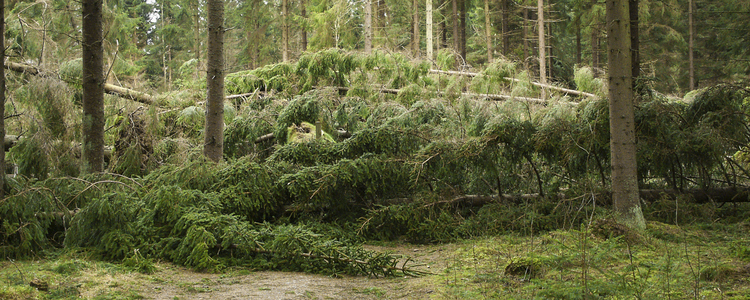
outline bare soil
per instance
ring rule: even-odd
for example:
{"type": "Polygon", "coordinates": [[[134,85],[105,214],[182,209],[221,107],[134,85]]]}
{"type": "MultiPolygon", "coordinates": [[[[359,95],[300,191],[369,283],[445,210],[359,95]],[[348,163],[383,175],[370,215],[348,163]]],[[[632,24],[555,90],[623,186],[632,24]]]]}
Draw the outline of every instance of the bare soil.
{"type": "MultiPolygon", "coordinates": [[[[241,269],[232,269],[220,274],[197,273],[184,268],[171,265],[160,265],[157,273],[139,278],[129,284],[140,295],[148,299],[308,299],[427,299],[436,296],[438,284],[433,276],[388,278],[355,277],[351,276],[336,278],[328,276],[293,272],[253,272],[241,269]]],[[[420,265],[414,268],[436,274],[443,271],[447,264],[446,258],[455,246],[447,245],[425,246],[367,247],[374,250],[385,251],[411,256],[410,264],[420,265]]]]}

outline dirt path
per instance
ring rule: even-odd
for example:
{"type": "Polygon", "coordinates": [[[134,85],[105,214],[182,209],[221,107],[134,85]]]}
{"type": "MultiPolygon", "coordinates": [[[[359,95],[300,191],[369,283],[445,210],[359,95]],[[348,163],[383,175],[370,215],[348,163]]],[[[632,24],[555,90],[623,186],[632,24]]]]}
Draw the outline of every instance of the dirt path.
{"type": "MultiPolygon", "coordinates": [[[[148,299],[290,299],[428,299],[435,295],[437,288],[434,276],[395,278],[383,278],[351,277],[335,278],[327,276],[292,272],[250,272],[246,270],[232,270],[219,274],[207,274],[193,272],[184,268],[164,264],[158,272],[140,284],[138,294],[148,299]]],[[[449,245],[437,246],[403,246],[398,248],[386,247],[367,247],[375,250],[388,251],[411,256],[414,262],[421,265],[418,269],[436,273],[442,272],[446,265],[445,257],[453,247],[449,245]]]]}

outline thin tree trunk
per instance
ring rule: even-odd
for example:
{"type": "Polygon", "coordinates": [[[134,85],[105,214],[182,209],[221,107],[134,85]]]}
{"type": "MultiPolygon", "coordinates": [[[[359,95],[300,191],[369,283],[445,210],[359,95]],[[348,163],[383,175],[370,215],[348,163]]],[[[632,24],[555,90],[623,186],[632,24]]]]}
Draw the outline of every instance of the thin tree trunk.
{"type": "MultiPolygon", "coordinates": [[[[537,0],[538,18],[538,39],[539,47],[540,79],[540,83],[546,85],[546,52],[545,37],[544,14],[544,0],[537,0]]],[[[545,99],[546,97],[544,88],[540,88],[540,99],[545,99]]]]}
{"type": "Polygon", "coordinates": [[[523,42],[523,59],[524,69],[527,70],[529,69],[528,63],[529,51],[528,40],[527,38],[529,34],[528,33],[528,21],[529,19],[528,8],[524,6],[523,9],[523,17],[522,30],[522,34],[521,38],[523,42]]]}
{"type": "Polygon", "coordinates": [[[454,48],[455,52],[460,54],[460,43],[459,26],[458,7],[458,3],[456,3],[460,0],[452,0],[452,18],[453,32],[453,36],[454,48]]]}
{"type": "Polygon", "coordinates": [[[458,4],[459,12],[459,26],[460,48],[460,53],[463,60],[464,64],[466,64],[467,53],[466,52],[466,28],[467,24],[466,21],[466,17],[467,13],[465,4],[466,0],[459,0],[458,4]]]}
{"type": "MultiPolygon", "coordinates": [[[[591,33],[592,61],[592,69],[594,78],[599,76],[598,71],[600,67],[599,62],[599,17],[595,16],[593,21],[591,33]]],[[[592,7],[597,4],[597,0],[592,0],[593,4],[592,7]]]]}
{"type": "Polygon", "coordinates": [[[365,0],[364,7],[365,13],[364,26],[365,36],[364,47],[364,51],[368,54],[372,52],[372,36],[373,32],[372,23],[372,4],[371,0],[365,0]]]}
{"type": "Polygon", "coordinates": [[[419,10],[419,0],[413,0],[413,14],[412,23],[413,27],[412,34],[412,52],[415,57],[419,57],[420,53],[420,45],[419,10]]]}
{"type": "Polygon", "coordinates": [[[194,58],[199,61],[200,61],[200,46],[201,42],[200,37],[200,17],[199,6],[201,6],[197,3],[195,4],[194,19],[194,58]]]}
{"type": "Polygon", "coordinates": [[[634,88],[637,83],[637,79],[640,75],[640,53],[639,49],[640,45],[639,36],[639,0],[629,0],[630,29],[631,48],[632,72],[633,82],[634,88]]]}
{"type": "Polygon", "coordinates": [[[220,0],[207,0],[208,16],[208,48],[207,71],[207,79],[206,124],[204,134],[204,147],[203,152],[205,156],[215,162],[221,161],[223,153],[223,117],[224,113],[223,109],[224,95],[224,73],[223,66],[224,62],[223,45],[224,25],[223,27],[224,15],[224,2],[220,0]]]}
{"type": "Polygon", "coordinates": [[[576,65],[580,66],[581,62],[582,45],[581,40],[581,28],[580,13],[576,13],[578,14],[577,19],[575,24],[576,28],[575,27],[576,33],[576,65]]]}
{"type": "Polygon", "coordinates": [[[282,61],[286,63],[289,59],[289,36],[288,15],[289,11],[288,10],[288,0],[281,0],[282,10],[282,19],[281,17],[282,27],[282,61]]]}
{"type": "Polygon", "coordinates": [[[694,62],[694,43],[693,45],[694,37],[693,10],[693,0],[689,0],[689,15],[688,13],[689,21],[689,40],[688,44],[689,60],[689,88],[691,91],[695,89],[694,62]]]}
{"type": "Polygon", "coordinates": [[[611,166],[612,192],[613,206],[619,222],[631,228],[645,229],[645,222],[640,205],[639,191],[637,177],[632,80],[630,41],[629,35],[630,31],[628,0],[606,0],[606,21],[608,50],[610,127],[611,166]]]}
{"type": "MultiPolygon", "coordinates": [[[[443,16],[442,21],[440,25],[441,29],[441,38],[439,46],[440,49],[445,49],[449,47],[447,36],[448,31],[447,28],[448,19],[447,16],[448,14],[444,11],[440,13],[443,16]]],[[[445,3],[450,0],[444,0],[442,5],[440,6],[443,7],[446,11],[447,9],[445,3]]]]}
{"type": "MultiPolygon", "coordinates": [[[[301,44],[302,52],[307,51],[308,44],[307,37],[307,28],[304,26],[302,26],[301,35],[301,44]]],[[[301,0],[300,7],[300,12],[302,19],[306,19],[306,0],[301,0]]],[[[372,34],[372,28],[370,28],[370,34],[372,34]]],[[[366,0],[371,3],[371,0],[366,0]]]]}
{"type": "Polygon", "coordinates": [[[83,151],[82,155],[83,159],[82,171],[86,173],[103,172],[104,125],[103,98],[104,93],[103,89],[104,81],[103,71],[102,28],[102,0],[83,0],[82,5],[82,24],[83,30],[82,57],[83,63],[82,67],[83,103],[83,151]]]}
{"type": "MultiPolygon", "coordinates": [[[[0,68],[0,117],[0,138],[3,142],[0,149],[0,170],[2,170],[2,176],[0,176],[0,199],[4,199],[5,174],[6,170],[5,157],[5,151],[6,149],[5,142],[6,135],[4,118],[5,112],[5,82],[5,68],[0,68]]],[[[5,47],[4,38],[5,22],[4,13],[0,14],[0,50],[0,61],[5,61],[5,53],[4,51],[5,47]]],[[[4,12],[4,0],[0,0],[0,12],[4,12]]]]}
{"type": "Polygon", "coordinates": [[[502,31],[503,55],[508,57],[510,46],[509,20],[509,15],[508,0],[501,0],[502,14],[502,31]]]}
{"type": "Polygon", "coordinates": [[[493,51],[492,47],[491,24],[489,8],[489,0],[484,0],[484,6],[485,28],[486,45],[487,55],[487,60],[488,64],[492,62],[492,51],[493,51]]]}
{"type": "Polygon", "coordinates": [[[426,0],[426,53],[428,61],[433,59],[433,23],[432,0],[426,0]]]}

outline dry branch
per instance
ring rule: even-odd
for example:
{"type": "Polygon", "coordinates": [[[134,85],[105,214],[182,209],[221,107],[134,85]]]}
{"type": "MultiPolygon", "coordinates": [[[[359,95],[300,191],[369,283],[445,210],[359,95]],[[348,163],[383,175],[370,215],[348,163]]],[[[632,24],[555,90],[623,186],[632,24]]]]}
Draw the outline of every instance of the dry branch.
{"type": "MultiPolygon", "coordinates": [[[[155,104],[152,96],[148,94],[130,89],[110,84],[105,83],[104,88],[105,92],[119,97],[150,105],[155,104]]],[[[33,66],[11,62],[6,62],[5,67],[10,70],[15,72],[28,74],[36,76],[49,77],[49,73],[42,69],[33,66]]]]}
{"type": "MultiPolygon", "coordinates": [[[[589,97],[593,98],[597,98],[597,96],[593,94],[581,91],[574,90],[541,83],[535,82],[531,82],[531,84],[537,86],[545,88],[552,90],[556,90],[568,94],[572,94],[572,95],[589,97]]],[[[431,69],[430,72],[437,74],[443,74],[464,76],[475,77],[480,75],[479,73],[458,71],[447,71],[431,69]]],[[[521,80],[516,78],[504,77],[503,79],[516,82],[521,82],[521,80]]]]}

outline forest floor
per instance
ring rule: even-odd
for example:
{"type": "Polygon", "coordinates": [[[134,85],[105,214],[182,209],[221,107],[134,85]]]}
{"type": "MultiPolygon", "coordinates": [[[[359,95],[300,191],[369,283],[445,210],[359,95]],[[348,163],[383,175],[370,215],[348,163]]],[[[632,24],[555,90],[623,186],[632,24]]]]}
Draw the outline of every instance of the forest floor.
{"type": "Polygon", "coordinates": [[[91,259],[87,253],[67,252],[49,255],[45,259],[28,261],[0,261],[0,299],[342,299],[582,299],[586,293],[593,299],[750,299],[750,221],[731,224],[700,224],[679,226],[650,221],[647,232],[615,238],[603,238],[607,233],[606,223],[594,224],[583,230],[558,230],[530,235],[508,234],[433,245],[418,245],[395,243],[366,247],[371,250],[386,251],[411,257],[410,266],[433,274],[419,277],[390,277],[382,278],[343,276],[339,277],[291,272],[256,271],[240,267],[230,267],[219,273],[200,273],[169,263],[156,263],[156,272],[142,275],[121,265],[91,259]]]}

